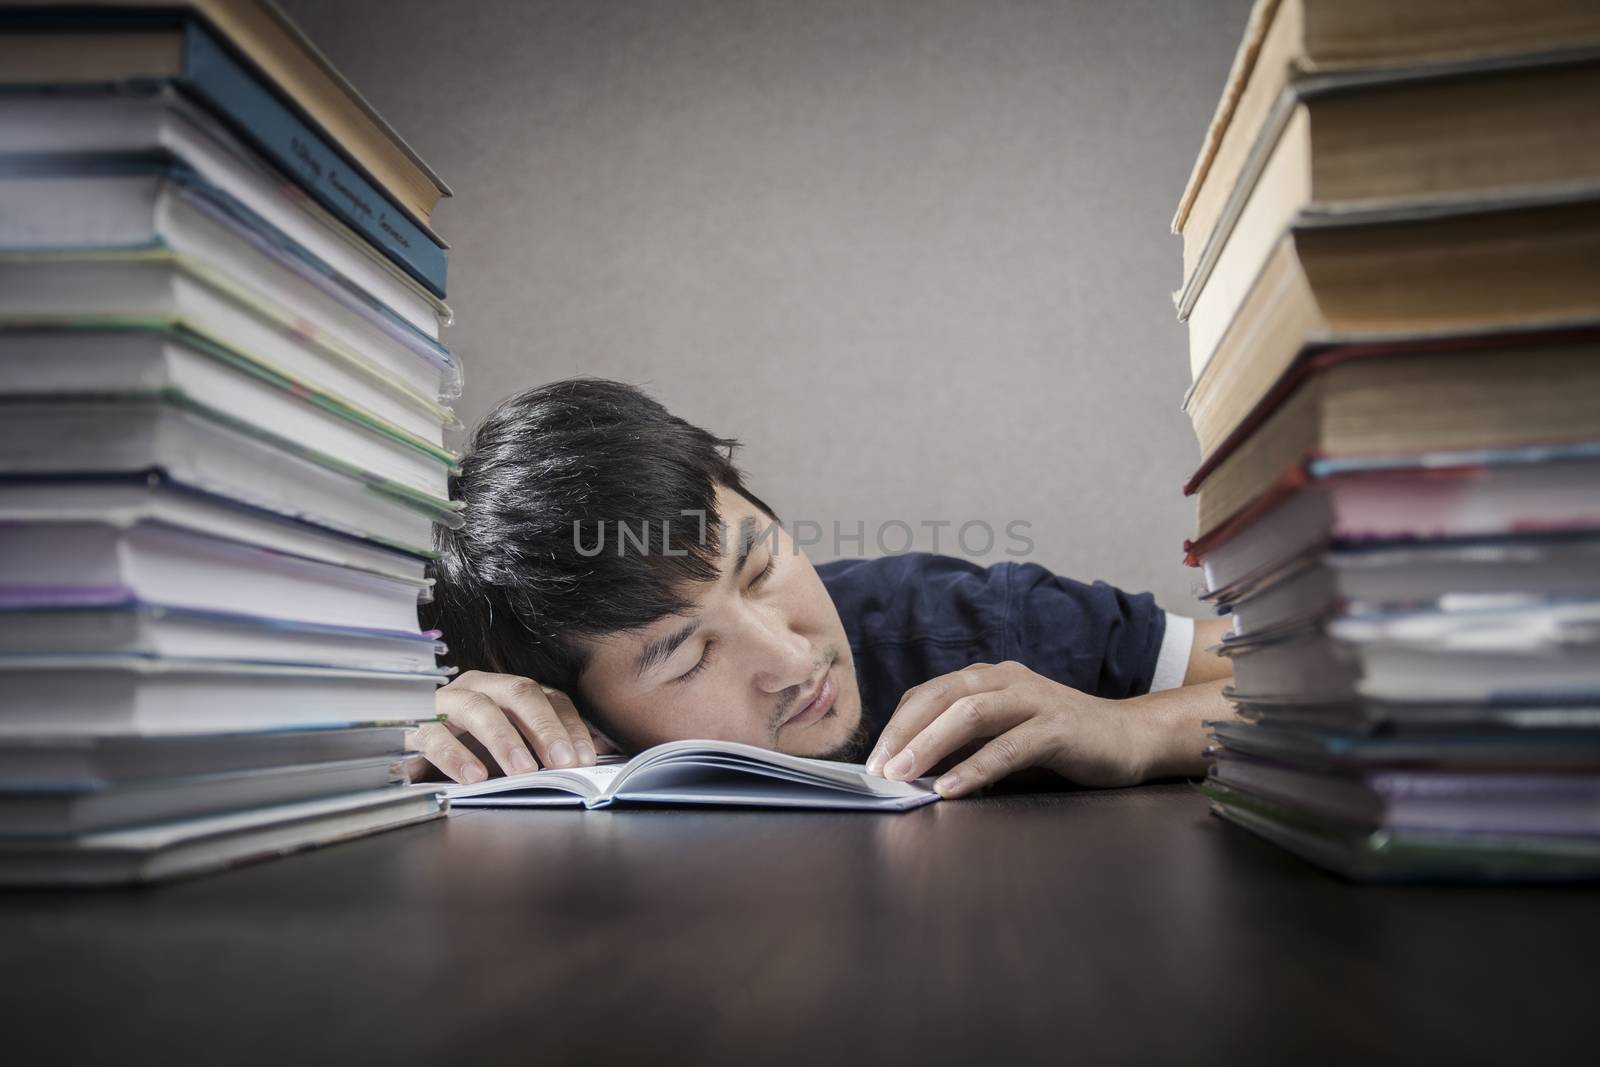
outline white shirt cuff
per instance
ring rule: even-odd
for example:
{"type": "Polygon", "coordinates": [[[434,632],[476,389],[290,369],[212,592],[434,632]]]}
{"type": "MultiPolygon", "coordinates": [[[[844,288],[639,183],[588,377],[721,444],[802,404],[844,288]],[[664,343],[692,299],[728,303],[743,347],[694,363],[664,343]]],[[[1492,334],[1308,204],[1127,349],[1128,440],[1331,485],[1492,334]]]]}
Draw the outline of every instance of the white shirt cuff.
{"type": "Polygon", "coordinates": [[[1165,632],[1149,689],[1151,693],[1181,687],[1186,674],[1194,640],[1194,619],[1167,612],[1165,632]]]}

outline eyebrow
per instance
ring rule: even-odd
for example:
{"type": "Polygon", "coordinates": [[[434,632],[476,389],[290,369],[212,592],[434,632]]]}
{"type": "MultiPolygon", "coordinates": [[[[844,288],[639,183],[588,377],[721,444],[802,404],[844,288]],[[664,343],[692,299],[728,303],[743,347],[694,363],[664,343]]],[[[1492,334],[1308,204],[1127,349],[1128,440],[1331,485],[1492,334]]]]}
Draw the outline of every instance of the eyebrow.
{"type": "Polygon", "coordinates": [[[731,573],[735,577],[741,573],[753,549],[757,537],[756,520],[752,518],[747,517],[740,522],[740,536],[738,549],[731,573]]]}
{"type": "Polygon", "coordinates": [[[640,657],[637,669],[638,676],[642,676],[668,659],[695,631],[699,626],[699,620],[692,620],[672,633],[647,644],[640,657]]]}

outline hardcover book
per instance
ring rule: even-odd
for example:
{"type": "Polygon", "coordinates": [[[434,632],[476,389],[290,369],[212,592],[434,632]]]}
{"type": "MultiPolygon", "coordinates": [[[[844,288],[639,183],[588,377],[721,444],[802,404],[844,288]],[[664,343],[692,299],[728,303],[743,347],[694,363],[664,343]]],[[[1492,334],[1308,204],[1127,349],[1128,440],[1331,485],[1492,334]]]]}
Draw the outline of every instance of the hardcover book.
{"type": "Polygon", "coordinates": [[[144,47],[117,59],[117,49],[135,38],[125,34],[73,33],[65,36],[70,47],[51,48],[52,36],[38,33],[11,33],[0,39],[4,83],[13,91],[65,86],[147,94],[165,84],[173,84],[212,110],[281,173],[437,296],[445,295],[446,259],[444,242],[397,205],[315,129],[300,118],[196,21],[186,23],[165,56],[144,47]],[[87,55],[108,51],[95,74],[84,80],[87,55]]]}

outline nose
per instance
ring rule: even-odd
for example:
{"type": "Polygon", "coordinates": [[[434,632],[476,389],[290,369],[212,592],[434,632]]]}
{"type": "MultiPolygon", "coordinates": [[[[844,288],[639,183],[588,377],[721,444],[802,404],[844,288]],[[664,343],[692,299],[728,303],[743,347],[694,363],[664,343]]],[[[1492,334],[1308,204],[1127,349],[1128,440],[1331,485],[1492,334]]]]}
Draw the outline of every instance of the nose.
{"type": "Polygon", "coordinates": [[[775,694],[792,687],[805,684],[811,677],[813,670],[813,655],[809,640],[791,629],[786,618],[771,616],[763,618],[758,616],[753,631],[752,663],[756,665],[755,684],[764,692],[775,694]]]}

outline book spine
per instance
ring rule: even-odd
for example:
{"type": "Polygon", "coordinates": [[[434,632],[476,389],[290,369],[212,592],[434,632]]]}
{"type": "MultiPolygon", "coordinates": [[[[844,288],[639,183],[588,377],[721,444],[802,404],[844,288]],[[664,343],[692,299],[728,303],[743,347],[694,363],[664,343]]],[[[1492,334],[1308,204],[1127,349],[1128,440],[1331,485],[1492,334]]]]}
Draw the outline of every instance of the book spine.
{"type": "Polygon", "coordinates": [[[373,244],[377,249],[436,296],[445,297],[447,265],[444,249],[317,133],[313,131],[195,21],[186,21],[182,86],[227,121],[249,143],[316,202],[373,244]]]}

